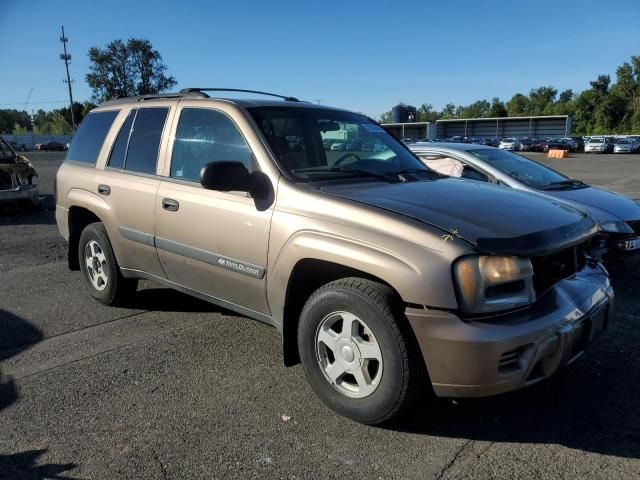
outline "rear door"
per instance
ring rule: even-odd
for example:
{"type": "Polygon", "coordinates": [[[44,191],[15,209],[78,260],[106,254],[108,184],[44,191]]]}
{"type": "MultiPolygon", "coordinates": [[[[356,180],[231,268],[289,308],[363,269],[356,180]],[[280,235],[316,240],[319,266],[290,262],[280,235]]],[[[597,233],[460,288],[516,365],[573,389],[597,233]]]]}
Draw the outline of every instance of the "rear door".
{"type": "Polygon", "coordinates": [[[98,193],[102,194],[114,211],[117,225],[112,225],[109,233],[121,268],[142,271],[163,278],[164,273],[159,261],[154,244],[154,218],[157,192],[161,183],[158,170],[158,158],[163,154],[164,148],[162,144],[163,132],[170,118],[171,107],[169,104],[161,105],[155,105],[131,109],[125,114],[107,160],[101,183],[98,187],[98,193]]]}
{"type": "Polygon", "coordinates": [[[269,232],[273,206],[260,210],[253,199],[245,192],[223,192],[204,189],[199,182],[199,171],[206,163],[220,161],[240,161],[252,172],[259,168],[251,148],[234,119],[241,114],[222,105],[217,108],[198,106],[183,106],[178,109],[171,136],[174,140],[171,151],[168,155],[169,164],[165,179],[158,189],[156,211],[156,248],[167,278],[177,284],[218,299],[268,315],[266,295],[266,273],[269,232]]]}

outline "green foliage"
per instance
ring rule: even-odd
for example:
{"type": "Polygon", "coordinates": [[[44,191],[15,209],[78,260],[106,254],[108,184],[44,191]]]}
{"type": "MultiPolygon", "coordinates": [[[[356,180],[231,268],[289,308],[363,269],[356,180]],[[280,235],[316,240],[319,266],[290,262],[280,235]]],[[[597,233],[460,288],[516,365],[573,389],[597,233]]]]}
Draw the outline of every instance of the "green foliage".
{"type": "MultiPolygon", "coordinates": [[[[486,100],[479,100],[466,106],[449,103],[440,111],[434,110],[432,105],[425,103],[418,110],[418,121],[435,121],[439,119],[465,118],[512,117],[538,115],[572,115],[574,130],[577,134],[592,134],[603,133],[626,134],[632,133],[640,134],[640,56],[632,56],[629,62],[623,63],[616,71],[615,83],[612,84],[610,75],[600,75],[590,83],[590,88],[577,94],[570,89],[560,92],[552,86],[544,86],[531,89],[528,95],[517,93],[505,103],[495,96],[490,103],[486,100]]],[[[386,112],[380,119],[382,123],[390,121],[391,112],[386,112]]]]}
{"type": "Polygon", "coordinates": [[[154,50],[150,40],[130,38],[125,44],[122,40],[115,40],[107,44],[105,48],[93,47],[89,49],[90,71],[85,77],[87,82],[93,91],[93,100],[99,102],[116,97],[153,94],[164,92],[177,84],[175,77],[166,75],[167,69],[159,52],[154,50]]]}

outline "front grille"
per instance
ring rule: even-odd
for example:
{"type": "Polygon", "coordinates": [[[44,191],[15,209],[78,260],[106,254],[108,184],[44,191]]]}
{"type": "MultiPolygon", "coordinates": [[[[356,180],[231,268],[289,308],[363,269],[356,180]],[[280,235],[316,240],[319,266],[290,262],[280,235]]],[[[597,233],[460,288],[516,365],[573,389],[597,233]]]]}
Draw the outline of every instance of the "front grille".
{"type": "Polygon", "coordinates": [[[586,259],[582,250],[579,246],[566,249],[554,254],[541,257],[532,257],[531,260],[534,274],[533,279],[534,288],[538,296],[543,293],[559,281],[571,276],[584,267],[586,259]]]}

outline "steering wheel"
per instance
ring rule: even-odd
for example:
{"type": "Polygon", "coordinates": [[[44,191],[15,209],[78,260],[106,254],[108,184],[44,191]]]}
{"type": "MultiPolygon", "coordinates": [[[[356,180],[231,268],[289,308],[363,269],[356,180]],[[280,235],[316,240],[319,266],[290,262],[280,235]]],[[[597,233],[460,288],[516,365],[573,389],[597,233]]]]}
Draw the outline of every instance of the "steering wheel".
{"type": "Polygon", "coordinates": [[[355,157],[356,161],[360,161],[361,159],[357,154],[350,152],[341,156],[334,162],[333,167],[337,167],[347,159],[351,157],[355,157]]]}

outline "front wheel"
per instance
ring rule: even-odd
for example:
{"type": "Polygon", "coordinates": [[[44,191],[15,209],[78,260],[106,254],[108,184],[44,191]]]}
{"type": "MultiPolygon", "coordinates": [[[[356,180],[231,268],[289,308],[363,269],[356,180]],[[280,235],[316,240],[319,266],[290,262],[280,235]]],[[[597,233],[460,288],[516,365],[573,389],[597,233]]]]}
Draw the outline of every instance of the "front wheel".
{"type": "Polygon", "coordinates": [[[101,303],[108,305],[114,305],[120,303],[137,290],[137,280],[124,278],[120,271],[104,224],[97,222],[88,225],[82,232],[80,237],[78,253],[83,282],[93,297],[101,303]]]}
{"type": "Polygon", "coordinates": [[[306,303],[301,314],[298,332],[298,347],[307,378],[318,396],[326,405],[341,414],[365,424],[378,424],[385,423],[397,417],[411,405],[428,380],[422,357],[403,314],[399,300],[389,286],[359,278],[345,278],[325,285],[312,294],[306,303]]]}

